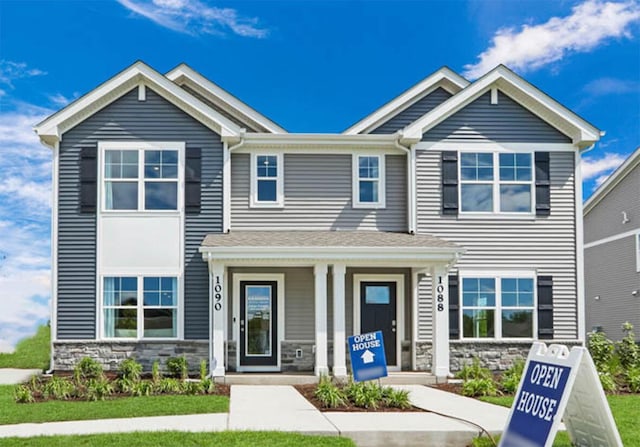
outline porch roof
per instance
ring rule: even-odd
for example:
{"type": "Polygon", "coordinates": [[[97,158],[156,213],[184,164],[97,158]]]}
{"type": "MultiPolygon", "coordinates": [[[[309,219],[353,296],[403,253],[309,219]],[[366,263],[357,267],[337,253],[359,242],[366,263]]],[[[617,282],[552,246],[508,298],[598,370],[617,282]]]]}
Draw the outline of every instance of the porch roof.
{"type": "Polygon", "coordinates": [[[261,259],[320,260],[384,262],[404,262],[408,265],[418,265],[426,263],[452,263],[465,251],[461,246],[428,234],[417,234],[371,231],[236,231],[227,233],[216,233],[208,234],[203,241],[200,250],[205,260],[215,261],[261,259]]]}

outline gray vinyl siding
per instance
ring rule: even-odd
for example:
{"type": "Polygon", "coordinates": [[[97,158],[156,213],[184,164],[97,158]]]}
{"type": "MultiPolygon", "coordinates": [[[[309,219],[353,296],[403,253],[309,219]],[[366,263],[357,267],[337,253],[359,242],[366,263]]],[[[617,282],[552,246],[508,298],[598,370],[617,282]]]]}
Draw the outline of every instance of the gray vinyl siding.
{"type": "Polygon", "coordinates": [[[559,143],[571,143],[569,138],[501,92],[498,92],[498,104],[490,104],[491,93],[487,92],[474,101],[433,128],[426,132],[423,136],[423,141],[482,141],[515,142],[559,143]]]}
{"type": "Polygon", "coordinates": [[[231,225],[233,230],[279,230],[286,228],[321,230],[357,230],[407,231],[406,159],[405,155],[386,155],[386,209],[352,209],[352,154],[292,154],[286,153],[284,157],[284,208],[266,208],[250,207],[250,154],[233,154],[231,158],[231,225]]]}
{"type": "Polygon", "coordinates": [[[384,123],[369,133],[375,134],[390,134],[402,129],[415,121],[451,97],[452,95],[444,89],[440,87],[400,112],[384,123]]]}
{"type": "Polygon", "coordinates": [[[609,338],[619,340],[624,336],[620,326],[627,321],[634,325],[636,338],[640,340],[640,297],[631,295],[634,290],[640,290],[640,273],[636,271],[636,250],[635,235],[585,249],[586,330],[591,331],[594,326],[601,326],[609,338]],[[595,300],[594,296],[599,296],[600,300],[595,300]]]}
{"type": "Polygon", "coordinates": [[[635,229],[640,229],[640,165],[638,165],[597,204],[584,217],[584,241],[588,243],[635,229]],[[629,222],[623,223],[622,211],[626,212],[629,222]]]}
{"type": "Polygon", "coordinates": [[[433,334],[433,328],[432,285],[432,279],[431,275],[419,275],[418,280],[418,294],[419,295],[417,316],[418,328],[417,340],[431,341],[433,334]]]}
{"type": "MultiPolygon", "coordinates": [[[[501,219],[467,219],[441,215],[441,152],[418,150],[417,155],[417,228],[419,233],[428,233],[459,244],[467,249],[451,273],[455,273],[457,269],[493,269],[498,270],[535,269],[538,275],[552,275],[554,295],[554,338],[559,339],[577,339],[576,245],[575,230],[574,152],[550,152],[551,200],[551,216],[529,220],[501,219]]],[[[430,336],[430,307],[426,305],[419,310],[420,338],[430,336]]],[[[420,300],[431,300],[431,288],[426,285],[421,287],[420,300]]]]}
{"type": "Polygon", "coordinates": [[[148,88],[145,102],[138,101],[137,88],[131,91],[64,134],[60,147],[60,168],[58,236],[58,283],[57,338],[62,339],[94,339],[96,330],[96,214],[79,214],[79,160],[82,147],[96,148],[98,141],[186,141],[186,149],[202,148],[202,212],[197,215],[185,215],[185,290],[184,305],[185,339],[209,339],[208,294],[208,275],[206,263],[202,261],[198,248],[206,233],[221,231],[222,211],[222,144],[219,136],[168,102],[148,88]]]}

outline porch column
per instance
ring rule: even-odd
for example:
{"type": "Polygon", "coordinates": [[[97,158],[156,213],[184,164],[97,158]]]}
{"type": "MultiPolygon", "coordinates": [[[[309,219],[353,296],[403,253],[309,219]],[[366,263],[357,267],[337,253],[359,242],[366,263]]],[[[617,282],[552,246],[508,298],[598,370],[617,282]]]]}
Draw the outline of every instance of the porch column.
{"type": "Polygon", "coordinates": [[[433,352],[433,367],[432,371],[435,375],[437,379],[444,379],[450,374],[449,357],[449,337],[448,286],[448,272],[444,265],[440,265],[431,269],[432,281],[433,303],[433,342],[432,346],[433,352]]]}
{"type": "Polygon", "coordinates": [[[326,263],[314,265],[315,287],[315,367],[314,371],[316,376],[324,375],[328,375],[327,334],[327,273],[328,267],[326,263]]]}
{"type": "Polygon", "coordinates": [[[346,268],[345,264],[334,264],[333,267],[333,357],[333,377],[344,377],[347,375],[346,364],[346,352],[345,345],[346,341],[345,334],[345,278],[346,268]]]}
{"type": "Polygon", "coordinates": [[[224,326],[225,328],[224,308],[227,304],[225,297],[226,291],[224,286],[225,282],[224,274],[226,269],[223,264],[215,262],[211,262],[210,269],[210,312],[211,318],[210,361],[210,371],[212,376],[217,377],[221,377],[225,376],[225,362],[224,343],[225,339],[224,326]]]}

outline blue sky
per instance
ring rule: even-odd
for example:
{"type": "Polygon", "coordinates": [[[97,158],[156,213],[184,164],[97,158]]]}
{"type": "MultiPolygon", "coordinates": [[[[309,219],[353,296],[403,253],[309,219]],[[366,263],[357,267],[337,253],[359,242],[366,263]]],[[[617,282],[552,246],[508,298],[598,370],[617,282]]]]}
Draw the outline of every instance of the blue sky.
{"type": "Polygon", "coordinates": [[[47,320],[50,283],[50,182],[51,160],[49,150],[39,144],[30,126],[77,97],[88,92],[139,58],[164,73],[183,61],[287,129],[296,132],[340,132],[445,64],[472,81],[501,62],[607,133],[583,161],[586,197],[640,144],[640,4],[636,1],[493,0],[451,1],[216,1],[208,0],[20,1],[0,0],[0,300],[4,308],[0,316],[0,351],[32,331],[37,323],[47,320]]]}

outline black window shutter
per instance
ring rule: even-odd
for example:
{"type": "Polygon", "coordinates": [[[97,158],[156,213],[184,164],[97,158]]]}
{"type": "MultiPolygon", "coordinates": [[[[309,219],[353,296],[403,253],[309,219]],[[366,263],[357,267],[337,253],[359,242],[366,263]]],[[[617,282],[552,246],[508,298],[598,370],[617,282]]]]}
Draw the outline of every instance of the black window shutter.
{"type": "Polygon", "coordinates": [[[444,215],[458,215],[458,155],[457,151],[442,151],[442,211],[444,215]]]}
{"type": "Polygon", "coordinates": [[[80,213],[96,213],[97,195],[97,149],[94,147],[81,148],[80,157],[80,213]]]}
{"type": "Polygon", "coordinates": [[[536,215],[541,216],[546,216],[550,215],[550,171],[549,152],[535,152],[535,183],[536,215]]]}
{"type": "Polygon", "coordinates": [[[200,213],[201,205],[201,148],[191,148],[186,150],[185,183],[185,212],[188,214],[196,214],[200,213]]]}
{"type": "Polygon", "coordinates": [[[538,339],[553,339],[553,276],[538,276],[537,281],[538,309],[538,339]]]}
{"type": "Polygon", "coordinates": [[[459,318],[459,277],[456,275],[449,275],[449,324],[449,339],[460,339],[459,318]]]}

